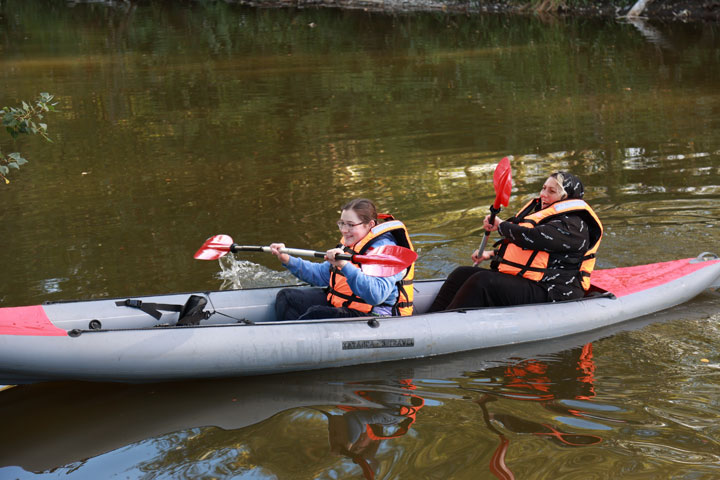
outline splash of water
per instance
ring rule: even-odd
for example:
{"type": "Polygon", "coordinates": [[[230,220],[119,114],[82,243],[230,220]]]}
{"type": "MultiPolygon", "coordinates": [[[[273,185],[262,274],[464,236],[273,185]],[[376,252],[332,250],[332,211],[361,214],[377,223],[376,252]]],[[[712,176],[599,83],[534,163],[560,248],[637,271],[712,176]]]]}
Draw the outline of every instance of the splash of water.
{"type": "Polygon", "coordinates": [[[261,265],[245,260],[238,261],[236,257],[232,254],[228,254],[218,259],[220,271],[216,276],[222,283],[219,290],[227,290],[298,284],[297,280],[293,275],[288,272],[281,272],[269,269],[261,265]]]}

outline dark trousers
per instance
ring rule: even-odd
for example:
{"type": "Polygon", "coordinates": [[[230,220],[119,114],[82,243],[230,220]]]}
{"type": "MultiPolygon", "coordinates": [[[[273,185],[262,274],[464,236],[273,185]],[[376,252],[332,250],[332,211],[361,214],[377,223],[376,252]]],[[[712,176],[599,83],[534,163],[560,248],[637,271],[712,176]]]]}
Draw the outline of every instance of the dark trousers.
{"type": "Polygon", "coordinates": [[[542,303],[550,301],[546,290],[536,282],[520,277],[481,268],[468,266],[460,266],[453,271],[442,286],[428,312],[463,308],[503,306],[538,303],[542,303]]]}
{"type": "Polygon", "coordinates": [[[327,295],[322,289],[286,288],[279,291],[276,297],[275,310],[277,320],[300,320],[330,318],[341,318],[367,316],[368,314],[353,309],[342,307],[335,307],[329,304],[326,297],[327,295]]]}

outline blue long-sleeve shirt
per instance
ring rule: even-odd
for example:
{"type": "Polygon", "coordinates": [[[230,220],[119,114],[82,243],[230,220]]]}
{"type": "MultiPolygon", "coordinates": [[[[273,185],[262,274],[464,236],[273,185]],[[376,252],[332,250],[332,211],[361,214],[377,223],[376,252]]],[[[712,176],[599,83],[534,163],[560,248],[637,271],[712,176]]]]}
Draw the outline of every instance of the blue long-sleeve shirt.
{"type": "MultiPolygon", "coordinates": [[[[341,269],[353,293],[368,303],[375,306],[382,305],[395,305],[398,295],[396,284],[404,277],[405,270],[391,277],[377,277],[364,274],[358,265],[349,262],[341,269]]],[[[291,256],[288,263],[284,265],[291,273],[306,283],[317,286],[329,286],[330,280],[331,264],[327,261],[320,263],[308,261],[291,256]]],[[[397,245],[391,233],[387,233],[374,240],[371,246],[375,248],[386,245],[397,245]]]]}

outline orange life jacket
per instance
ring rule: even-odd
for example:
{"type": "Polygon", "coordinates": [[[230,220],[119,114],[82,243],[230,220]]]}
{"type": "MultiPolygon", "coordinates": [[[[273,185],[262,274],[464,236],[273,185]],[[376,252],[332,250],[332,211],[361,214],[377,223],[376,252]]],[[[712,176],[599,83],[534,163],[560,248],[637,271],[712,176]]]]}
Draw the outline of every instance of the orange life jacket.
{"type": "MultiPolygon", "coordinates": [[[[407,229],[403,223],[394,219],[391,215],[383,214],[378,216],[385,221],[372,228],[366,236],[354,245],[354,250],[346,246],[341,238],[340,246],[347,252],[353,254],[363,254],[371,247],[374,240],[385,233],[392,233],[397,244],[404,247],[414,250],[407,229]]],[[[353,293],[348,284],[341,270],[334,267],[331,270],[329,287],[327,298],[328,302],[336,307],[348,307],[366,313],[370,313],[373,307],[364,300],[353,293]]],[[[412,315],[414,292],[413,288],[414,268],[414,263],[409,266],[402,280],[397,283],[398,297],[393,309],[393,315],[399,315],[403,316],[412,315]]]]}
{"type": "MultiPolygon", "coordinates": [[[[603,232],[603,226],[597,215],[585,201],[580,199],[570,199],[557,202],[546,208],[536,212],[528,214],[537,203],[539,199],[533,199],[518,213],[516,223],[527,228],[533,228],[558,216],[570,213],[585,212],[592,223],[588,225],[590,232],[590,247],[580,259],[578,269],[580,273],[582,287],[586,292],[590,287],[590,275],[594,268],[596,253],[599,247],[603,232]]],[[[551,254],[548,252],[523,248],[509,241],[504,241],[498,253],[496,264],[499,271],[507,274],[518,275],[531,280],[539,281],[547,274],[558,271],[546,268],[551,254]]]]}

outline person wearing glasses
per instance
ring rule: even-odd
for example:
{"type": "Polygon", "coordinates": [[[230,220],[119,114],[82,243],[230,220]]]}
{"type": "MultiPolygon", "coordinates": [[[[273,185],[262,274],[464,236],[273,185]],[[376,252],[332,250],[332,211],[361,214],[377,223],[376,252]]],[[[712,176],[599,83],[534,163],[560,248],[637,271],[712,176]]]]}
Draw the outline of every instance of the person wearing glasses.
{"type": "Polygon", "coordinates": [[[358,254],[363,255],[371,249],[387,245],[397,245],[413,249],[409,234],[403,223],[386,214],[378,214],[374,203],[367,199],[354,199],[342,207],[342,212],[337,224],[342,236],[339,246],[326,252],[325,262],[319,263],[305,260],[282,253],[283,243],[270,244],[271,251],[291,273],[304,282],[314,286],[328,287],[324,289],[287,288],[279,291],[276,297],[275,311],[278,320],[285,320],[354,317],[374,315],[383,316],[412,315],[414,264],[394,276],[384,277],[366,275],[356,265],[344,260],[336,260],[335,256],[342,253],[358,254]]]}

